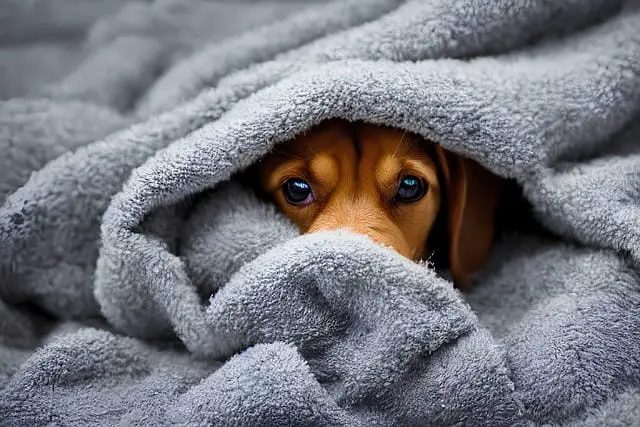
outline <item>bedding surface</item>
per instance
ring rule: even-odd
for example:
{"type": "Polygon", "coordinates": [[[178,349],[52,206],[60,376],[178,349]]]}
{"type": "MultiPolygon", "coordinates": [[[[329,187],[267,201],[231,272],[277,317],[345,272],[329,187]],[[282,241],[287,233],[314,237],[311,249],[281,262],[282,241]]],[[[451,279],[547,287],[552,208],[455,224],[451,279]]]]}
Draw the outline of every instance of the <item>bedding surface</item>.
{"type": "Polygon", "coordinates": [[[0,285],[0,425],[339,425],[640,425],[640,3],[635,0],[458,0],[243,1],[66,2],[9,2],[0,6],[4,31],[0,37],[0,285]],[[340,231],[300,236],[293,225],[235,177],[279,144],[327,119],[336,117],[398,127],[475,160],[493,173],[518,183],[544,233],[522,229],[499,235],[487,267],[473,278],[470,293],[460,294],[444,273],[406,259],[362,236],[340,231]]]}

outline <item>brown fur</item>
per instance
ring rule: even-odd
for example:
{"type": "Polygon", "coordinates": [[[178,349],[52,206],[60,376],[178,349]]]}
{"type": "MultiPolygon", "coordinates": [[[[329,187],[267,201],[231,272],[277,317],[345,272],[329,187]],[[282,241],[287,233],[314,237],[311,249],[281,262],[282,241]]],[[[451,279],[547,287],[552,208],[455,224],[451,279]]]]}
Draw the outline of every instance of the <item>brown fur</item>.
{"type": "Polygon", "coordinates": [[[493,236],[493,213],[498,202],[500,181],[471,161],[444,151],[438,145],[430,154],[426,143],[415,135],[397,129],[362,123],[352,123],[340,120],[330,120],[278,148],[259,164],[257,170],[260,189],[271,196],[281,211],[291,219],[304,233],[345,228],[368,236],[378,243],[391,247],[404,256],[417,261],[427,254],[427,242],[439,213],[447,209],[450,251],[449,262],[454,278],[463,283],[467,281],[469,274],[481,267],[488,255],[493,236]],[[290,204],[284,196],[283,185],[290,178],[302,178],[311,185],[315,200],[304,206],[290,204]],[[409,174],[424,180],[426,192],[419,200],[408,203],[398,203],[394,198],[400,181],[409,174]]]}

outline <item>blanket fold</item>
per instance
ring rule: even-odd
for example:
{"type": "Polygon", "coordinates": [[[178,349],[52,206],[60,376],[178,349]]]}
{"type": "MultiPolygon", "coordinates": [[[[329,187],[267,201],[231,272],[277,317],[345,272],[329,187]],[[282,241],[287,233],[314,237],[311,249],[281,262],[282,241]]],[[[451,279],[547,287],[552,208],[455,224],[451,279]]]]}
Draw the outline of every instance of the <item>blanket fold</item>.
{"type": "MultiPolygon", "coordinates": [[[[370,0],[321,2],[243,2],[161,0],[104,10],[91,25],[85,8],[76,20],[63,21],[42,3],[41,16],[28,22],[22,5],[8,9],[28,25],[45,20],[43,37],[82,31],[83,62],[61,80],[0,104],[0,211],[0,425],[541,425],[595,425],[640,422],[640,74],[640,8],[637,1],[576,0],[565,2],[499,0],[429,1],[370,0]],[[300,236],[295,226],[235,177],[279,144],[331,117],[399,127],[476,161],[489,170],[518,184],[546,235],[518,229],[499,235],[487,266],[473,278],[472,291],[463,295],[454,289],[445,272],[412,262],[362,236],[340,231],[300,236]]],[[[11,40],[29,39],[14,26],[11,40]]]]}

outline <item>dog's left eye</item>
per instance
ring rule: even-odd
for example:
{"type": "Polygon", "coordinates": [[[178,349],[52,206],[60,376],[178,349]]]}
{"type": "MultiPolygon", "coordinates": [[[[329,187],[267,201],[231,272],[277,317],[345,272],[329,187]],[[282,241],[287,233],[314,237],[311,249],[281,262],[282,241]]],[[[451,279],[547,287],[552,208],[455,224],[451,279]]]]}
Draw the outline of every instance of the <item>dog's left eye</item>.
{"type": "Polygon", "coordinates": [[[426,186],[423,180],[413,175],[408,175],[403,177],[399,185],[394,199],[399,202],[408,203],[417,201],[423,197],[426,192],[426,186]]]}
{"type": "Polygon", "coordinates": [[[294,205],[307,205],[313,201],[313,195],[310,184],[304,180],[299,178],[293,178],[286,181],[282,187],[284,196],[287,202],[294,205]]]}

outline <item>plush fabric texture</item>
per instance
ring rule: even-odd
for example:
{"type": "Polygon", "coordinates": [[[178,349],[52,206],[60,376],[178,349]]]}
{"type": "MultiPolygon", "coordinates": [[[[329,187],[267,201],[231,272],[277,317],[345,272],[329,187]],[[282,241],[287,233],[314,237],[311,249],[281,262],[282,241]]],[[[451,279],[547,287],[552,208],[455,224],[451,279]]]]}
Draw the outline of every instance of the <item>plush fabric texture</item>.
{"type": "Polygon", "coordinates": [[[336,425],[640,425],[640,5],[635,0],[459,0],[246,1],[242,2],[167,0],[152,2],[56,2],[4,2],[1,57],[0,155],[0,425],[336,425]],[[291,223],[234,177],[285,140],[331,117],[389,125],[416,133],[519,184],[543,232],[522,228],[499,234],[487,267],[473,278],[469,293],[459,293],[444,272],[412,262],[362,236],[340,231],[300,236],[291,223]],[[60,61],[58,50],[74,60],[60,61]]]}

